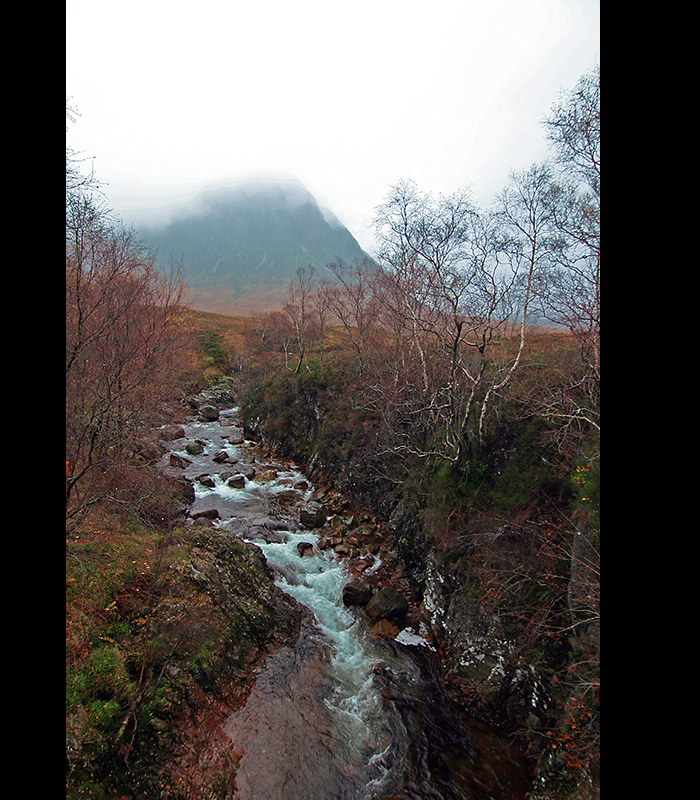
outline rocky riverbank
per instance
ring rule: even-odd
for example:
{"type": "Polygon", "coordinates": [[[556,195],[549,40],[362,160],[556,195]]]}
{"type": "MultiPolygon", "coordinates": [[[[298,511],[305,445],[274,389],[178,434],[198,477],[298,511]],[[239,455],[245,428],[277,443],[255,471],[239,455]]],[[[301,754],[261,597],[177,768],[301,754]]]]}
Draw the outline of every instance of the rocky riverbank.
{"type": "MultiPolygon", "coordinates": [[[[175,421],[162,426],[149,452],[164,465],[165,480],[178,486],[184,526],[177,535],[182,560],[166,573],[149,614],[152,636],[167,653],[149,666],[160,697],[140,757],[136,751],[140,737],[136,737],[131,763],[151,764],[157,775],[137,796],[149,797],[154,785],[164,800],[234,798],[237,757],[221,725],[246,700],[258,670],[273,652],[294,645],[307,612],[274,585],[274,576],[256,546],[241,540],[274,542],[280,530],[310,531],[309,541],[299,540],[299,556],[311,555],[315,547],[345,562],[349,575],[342,602],[366,615],[372,637],[385,642],[411,641],[413,636],[429,647],[446,683],[474,716],[474,725],[498,725],[509,731],[519,727],[521,741],[541,733],[550,698],[534,669],[523,668],[514,657],[514,640],[495,615],[487,614],[434,551],[423,531],[415,508],[398,496],[384,495],[381,513],[360,493],[350,491],[353,481],[341,480],[342,491],[335,486],[334,475],[358,475],[358,467],[338,464],[326,471],[318,458],[312,465],[315,487],[311,488],[288,459],[281,458],[273,440],[261,435],[262,445],[247,437],[261,432],[259,420],[253,431],[229,411],[238,401],[231,381],[187,399],[187,407],[203,425],[218,425],[219,445],[184,437],[184,428],[175,421]],[[233,491],[252,481],[259,486],[274,484],[275,491],[263,506],[245,507],[238,518],[223,520],[211,488],[224,486],[233,491]],[[200,459],[206,443],[210,457],[205,468],[200,459]]],[[[72,760],[81,762],[77,749],[72,760]]]]}

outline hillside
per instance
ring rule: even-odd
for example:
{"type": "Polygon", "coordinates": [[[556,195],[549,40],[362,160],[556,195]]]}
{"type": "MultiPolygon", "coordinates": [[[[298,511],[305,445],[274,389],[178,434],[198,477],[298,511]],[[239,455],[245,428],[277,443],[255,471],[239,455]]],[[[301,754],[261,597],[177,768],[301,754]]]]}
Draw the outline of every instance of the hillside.
{"type": "Polygon", "coordinates": [[[182,263],[192,305],[199,310],[236,315],[258,313],[275,308],[281,302],[287,285],[298,267],[315,266],[319,276],[332,277],[324,265],[339,259],[351,263],[368,257],[353,236],[331,212],[322,210],[315,198],[302,185],[258,182],[202,193],[188,208],[162,227],[143,228],[139,232],[149,246],[157,252],[157,262],[166,267],[174,260],[182,263]]]}

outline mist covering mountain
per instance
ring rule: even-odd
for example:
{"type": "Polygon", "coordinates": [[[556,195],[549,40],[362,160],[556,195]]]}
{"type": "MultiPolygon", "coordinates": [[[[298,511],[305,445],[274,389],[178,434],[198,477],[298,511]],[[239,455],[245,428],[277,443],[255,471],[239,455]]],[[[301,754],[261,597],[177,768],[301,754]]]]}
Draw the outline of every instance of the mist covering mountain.
{"type": "Polygon", "coordinates": [[[329,210],[322,210],[315,198],[300,184],[258,182],[204,192],[169,222],[158,227],[142,228],[139,232],[149,246],[155,250],[157,263],[166,267],[173,261],[181,262],[192,305],[200,310],[231,314],[255,313],[277,307],[298,267],[314,266],[318,277],[331,277],[327,264],[340,259],[350,263],[369,257],[346,227],[329,210]]]}

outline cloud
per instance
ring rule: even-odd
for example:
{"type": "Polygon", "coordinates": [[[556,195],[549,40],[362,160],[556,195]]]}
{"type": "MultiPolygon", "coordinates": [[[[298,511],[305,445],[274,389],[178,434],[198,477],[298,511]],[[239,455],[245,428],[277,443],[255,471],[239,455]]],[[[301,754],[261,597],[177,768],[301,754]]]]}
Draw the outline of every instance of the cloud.
{"type": "Polygon", "coordinates": [[[133,213],[183,202],[206,186],[264,172],[295,177],[340,217],[366,248],[372,243],[371,217],[391,183],[413,178],[425,191],[450,192],[471,183],[481,198],[498,189],[511,168],[524,168],[544,153],[544,138],[538,125],[561,89],[573,86],[581,73],[594,66],[598,50],[598,4],[581,0],[492,0],[436,0],[428,5],[408,0],[360,0],[348,5],[318,0],[238,2],[206,0],[196,3],[124,0],[117,6],[85,0],[67,0],[67,88],[82,116],[69,132],[74,148],[95,156],[95,168],[116,211],[133,213]]]}

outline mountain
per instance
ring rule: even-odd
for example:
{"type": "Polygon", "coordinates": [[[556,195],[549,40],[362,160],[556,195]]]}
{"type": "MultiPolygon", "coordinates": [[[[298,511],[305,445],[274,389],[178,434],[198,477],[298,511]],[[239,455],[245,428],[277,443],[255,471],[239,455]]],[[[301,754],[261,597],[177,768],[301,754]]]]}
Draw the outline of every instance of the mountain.
{"type": "Polygon", "coordinates": [[[234,315],[272,310],[282,301],[286,288],[298,267],[314,266],[318,277],[332,277],[326,265],[339,259],[352,263],[369,257],[344,225],[329,210],[323,210],[310,192],[300,184],[288,183],[252,182],[224,189],[210,189],[198,196],[188,208],[163,226],[139,229],[140,235],[156,253],[156,262],[166,267],[174,260],[182,263],[184,275],[190,290],[190,301],[196,309],[234,315]]]}

